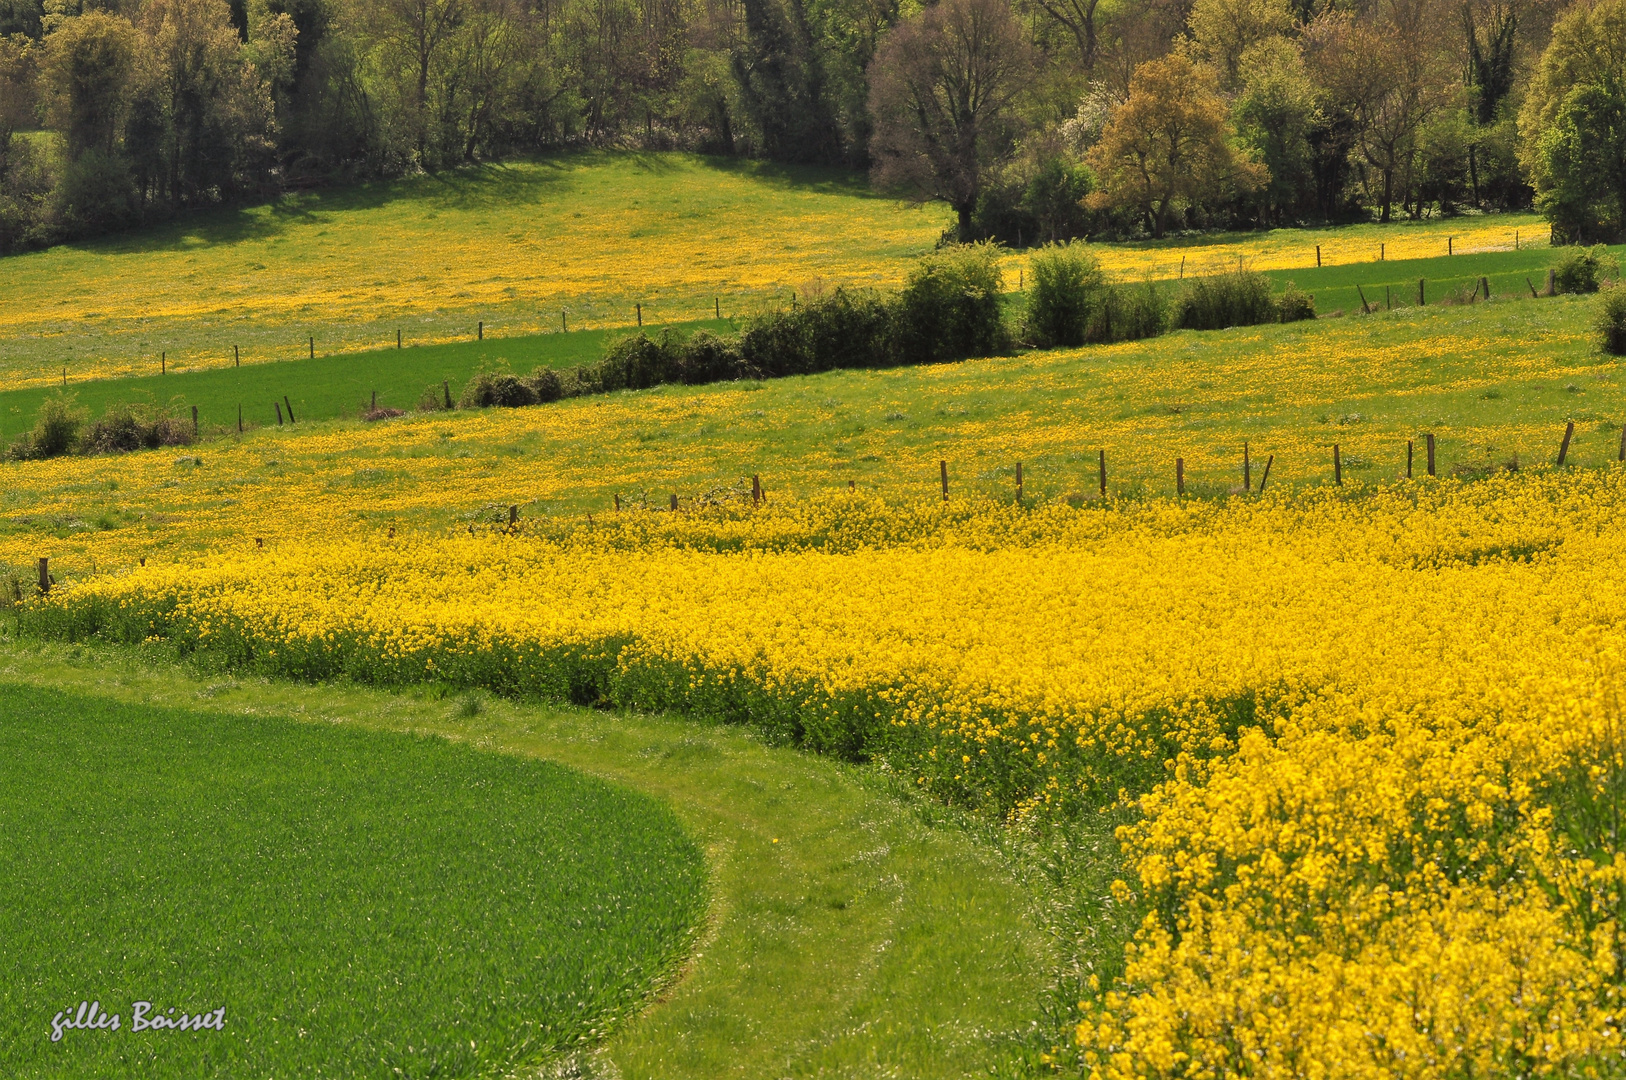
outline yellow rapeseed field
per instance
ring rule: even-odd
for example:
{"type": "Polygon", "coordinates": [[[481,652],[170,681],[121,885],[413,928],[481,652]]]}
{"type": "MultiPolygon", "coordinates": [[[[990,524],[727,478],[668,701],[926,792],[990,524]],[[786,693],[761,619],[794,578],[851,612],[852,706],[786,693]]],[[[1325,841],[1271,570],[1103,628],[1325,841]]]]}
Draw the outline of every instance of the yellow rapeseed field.
{"type": "Polygon", "coordinates": [[[278,541],[100,574],[25,606],[25,621],[58,636],[164,638],[248,670],[306,678],[351,677],[394,685],[426,680],[734,719],[827,751],[869,754],[935,797],[1018,823],[1132,807],[1136,817],[1120,833],[1129,869],[1114,895],[1144,916],[1122,971],[1080,1004],[1074,1044],[1060,1058],[1104,1077],[1261,1075],[1363,1077],[1602,1074],[1619,1058],[1626,859],[1618,829],[1626,801],[1626,746],[1620,700],[1626,602],[1626,469],[1615,467],[1370,486],[1355,495],[1324,488],[1221,501],[1162,498],[1026,508],[986,499],[900,502],[841,493],[756,507],[738,496],[676,514],[629,508],[525,532],[387,529],[308,518],[278,541]]]}

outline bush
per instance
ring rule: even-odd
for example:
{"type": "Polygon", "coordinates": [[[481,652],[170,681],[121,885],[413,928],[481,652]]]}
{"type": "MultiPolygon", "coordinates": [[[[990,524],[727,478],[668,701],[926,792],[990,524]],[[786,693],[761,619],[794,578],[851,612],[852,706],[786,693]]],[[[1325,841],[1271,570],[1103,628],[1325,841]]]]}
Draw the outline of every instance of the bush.
{"type": "Polygon", "coordinates": [[[1626,356],[1626,284],[1616,282],[1602,290],[1593,324],[1598,336],[1599,345],[1604,352],[1618,356],[1626,356]]]}
{"type": "Polygon", "coordinates": [[[1004,353],[1010,346],[1010,337],[1003,319],[1002,278],[998,265],[998,248],[990,244],[952,245],[921,259],[911,273],[895,307],[895,358],[900,364],[928,363],[1004,353]]]}
{"type": "Polygon", "coordinates": [[[537,397],[534,391],[517,377],[508,373],[480,372],[464,387],[458,402],[459,408],[518,407],[537,403],[537,397]]]}
{"type": "Polygon", "coordinates": [[[560,400],[564,395],[563,381],[557,371],[551,368],[539,367],[526,379],[526,383],[539,403],[550,403],[560,400]]]}
{"type": "Polygon", "coordinates": [[[1188,281],[1174,305],[1172,324],[1175,329],[1214,330],[1237,326],[1248,326],[1279,321],[1280,311],[1272,297],[1269,279],[1257,272],[1240,269],[1221,274],[1196,278],[1188,281]]]}
{"type": "Polygon", "coordinates": [[[1084,343],[1092,321],[1104,303],[1104,280],[1097,263],[1084,244],[1054,244],[1037,252],[1029,261],[1033,282],[1024,328],[1025,339],[1039,347],[1078,346],[1084,343]]]}
{"type": "Polygon", "coordinates": [[[1280,321],[1284,323],[1316,319],[1316,314],[1313,296],[1298,289],[1293,282],[1288,282],[1283,294],[1277,299],[1276,304],[1280,321]]]}
{"type": "Polygon", "coordinates": [[[1087,334],[1087,341],[1094,343],[1142,339],[1162,334],[1168,326],[1168,306],[1166,296],[1153,282],[1147,281],[1138,286],[1114,285],[1105,292],[1105,301],[1096,314],[1087,334]]]}
{"type": "Polygon", "coordinates": [[[739,356],[745,370],[760,377],[781,377],[833,370],[889,366],[893,361],[890,351],[892,314],[886,302],[874,292],[837,289],[832,294],[812,297],[807,302],[751,319],[739,339],[739,356]]]}
{"type": "Polygon", "coordinates": [[[1579,294],[1597,292],[1602,281],[1611,276],[1618,276],[1618,268],[1608,255],[1607,248],[1601,245],[1587,249],[1573,248],[1555,270],[1555,290],[1559,293],[1579,294]]]}
{"type": "Polygon", "coordinates": [[[644,389],[678,380],[683,349],[682,337],[669,329],[662,329],[658,339],[653,339],[641,330],[615,340],[598,363],[595,381],[601,392],[629,389],[644,389]]]}
{"type": "Polygon", "coordinates": [[[81,442],[81,451],[88,454],[125,453],[143,449],[189,445],[195,440],[191,423],[163,412],[131,405],[114,405],[85,434],[81,442]]]}
{"type": "Polygon", "coordinates": [[[76,406],[72,395],[57,393],[42,401],[33,429],[19,438],[10,449],[10,456],[22,460],[49,458],[68,453],[75,448],[80,430],[86,419],[85,411],[76,406]]]}
{"type": "Polygon", "coordinates": [[[726,340],[708,331],[700,330],[687,341],[680,365],[680,377],[685,384],[694,385],[745,378],[757,377],[755,372],[745,362],[738,342],[726,340]]]}

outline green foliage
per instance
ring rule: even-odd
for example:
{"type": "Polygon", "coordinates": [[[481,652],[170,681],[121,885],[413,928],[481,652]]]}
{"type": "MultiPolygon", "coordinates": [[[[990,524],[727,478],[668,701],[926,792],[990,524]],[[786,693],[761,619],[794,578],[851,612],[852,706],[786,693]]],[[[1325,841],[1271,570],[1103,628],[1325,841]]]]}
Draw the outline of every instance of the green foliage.
{"type": "Polygon", "coordinates": [[[1603,281],[1612,276],[1618,276],[1618,267],[1604,246],[1600,245],[1590,248],[1575,248],[1568,251],[1556,269],[1554,281],[1556,292],[1563,294],[1580,294],[1596,292],[1603,281]]]}
{"type": "Polygon", "coordinates": [[[1599,346],[1606,353],[1617,356],[1626,356],[1626,285],[1617,281],[1601,291],[1593,323],[1599,346]]]}
{"type": "Polygon", "coordinates": [[[1285,323],[1315,319],[1316,315],[1313,297],[1297,288],[1293,281],[1288,281],[1282,295],[1277,299],[1277,306],[1281,323],[1285,323]]]}
{"type": "Polygon", "coordinates": [[[1269,279],[1255,271],[1239,269],[1221,274],[1191,279],[1186,283],[1174,305],[1171,323],[1175,329],[1210,330],[1280,321],[1281,312],[1273,298],[1269,279]]]}
{"type": "Polygon", "coordinates": [[[899,363],[927,363],[999,354],[1010,348],[1010,337],[1002,315],[1002,278],[998,263],[999,249],[990,243],[951,245],[920,260],[910,274],[895,306],[896,355],[899,363]]]}
{"type": "Polygon", "coordinates": [[[1107,293],[1107,302],[1100,310],[1100,321],[1092,324],[1088,338],[1091,342],[1138,340],[1160,335],[1169,328],[1169,307],[1166,293],[1150,280],[1138,285],[1115,284],[1107,293]]]}
{"type": "Polygon", "coordinates": [[[363,731],[356,727],[112,703],[102,699],[9,684],[0,691],[0,789],[29,795],[5,800],[7,888],[0,891],[0,935],[6,942],[7,979],[0,980],[0,1032],[12,1074],[105,1077],[411,1075],[485,1077],[529,1072],[630,1012],[685,952],[707,903],[704,856],[663,802],[555,764],[484,752],[450,739],[363,731]],[[132,1054],[130,1004],[139,998],[189,1013],[226,1008],[222,1030],[152,1039],[132,1054]],[[50,1042],[52,1015],[83,997],[122,1017],[122,1032],[69,1030],[50,1042]],[[289,1003],[325,1018],[293,1033],[289,1003]],[[357,1073],[362,1045],[375,1064],[357,1073]]]}
{"type": "Polygon", "coordinates": [[[890,351],[894,305],[871,291],[852,291],[839,288],[829,294],[812,296],[805,301],[749,320],[739,338],[740,374],[752,377],[779,377],[814,373],[841,368],[876,368],[898,363],[890,351]]]}
{"type": "Polygon", "coordinates": [[[459,408],[480,408],[496,406],[519,407],[538,403],[538,396],[532,387],[510,373],[482,371],[476,374],[464,387],[457,403],[459,408]]]}
{"type": "Polygon", "coordinates": [[[73,394],[55,393],[42,402],[31,431],[14,442],[9,451],[10,457],[20,460],[56,457],[70,452],[76,447],[80,431],[86,419],[86,411],[78,406],[73,394]]]}
{"type": "Polygon", "coordinates": [[[83,435],[81,450],[88,454],[126,453],[141,449],[188,445],[195,441],[190,419],[184,420],[152,407],[121,404],[110,407],[83,435]]]}
{"type": "Polygon", "coordinates": [[[1096,260],[1083,244],[1059,244],[1046,247],[1032,256],[1029,263],[1032,279],[1024,335],[1033,344],[1045,347],[1082,345],[1093,321],[1097,320],[1104,303],[1105,281],[1096,260]]]}

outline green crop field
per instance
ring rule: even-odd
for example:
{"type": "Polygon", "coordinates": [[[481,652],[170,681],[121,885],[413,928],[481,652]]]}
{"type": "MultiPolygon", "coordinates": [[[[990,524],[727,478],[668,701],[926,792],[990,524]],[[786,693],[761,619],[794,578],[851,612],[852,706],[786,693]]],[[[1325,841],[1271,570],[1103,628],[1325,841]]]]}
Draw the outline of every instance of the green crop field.
{"type": "Polygon", "coordinates": [[[502,1076],[560,1055],[590,1032],[623,1019],[673,970],[706,906],[700,850],[661,803],[555,765],[473,750],[439,738],[316,727],[283,720],[119,703],[71,692],[0,685],[0,938],[0,1038],[6,1075],[14,1077],[502,1076]],[[137,1030],[137,1001],[165,1020],[219,1012],[210,1030],[137,1030]],[[63,1028],[62,1019],[84,1020],[80,1002],[98,1002],[105,1026],[63,1028]]]}
{"type": "MultiPolygon", "coordinates": [[[[155,405],[184,416],[193,405],[199,408],[201,426],[214,430],[235,430],[240,406],[246,428],[276,425],[278,404],[287,396],[297,422],[359,414],[375,402],[380,408],[413,409],[427,389],[448,382],[454,399],[469,377],[483,370],[525,373],[539,367],[564,368],[599,358],[607,338],[618,332],[600,329],[367,351],[332,356],[321,354],[272,362],[223,363],[213,367],[194,367],[170,373],[96,379],[0,392],[0,436],[29,429],[42,400],[66,388],[77,404],[97,416],[119,404],[155,405]]],[[[734,325],[725,320],[706,320],[676,326],[682,333],[704,328],[724,333],[734,325]]]]}

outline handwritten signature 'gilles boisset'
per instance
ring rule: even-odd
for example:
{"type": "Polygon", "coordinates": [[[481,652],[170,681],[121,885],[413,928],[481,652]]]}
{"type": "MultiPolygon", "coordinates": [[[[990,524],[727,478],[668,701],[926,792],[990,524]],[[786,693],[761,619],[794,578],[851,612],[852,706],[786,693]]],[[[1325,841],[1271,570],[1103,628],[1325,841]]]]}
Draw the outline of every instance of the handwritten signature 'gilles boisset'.
{"type": "MultiPolygon", "coordinates": [[[[136,1032],[155,1030],[175,1030],[188,1031],[207,1030],[222,1031],[225,1023],[225,1007],[194,1014],[182,1012],[176,1017],[177,1007],[153,1014],[152,1002],[137,1001],[131,1004],[129,1031],[136,1032]]],[[[51,1042],[60,1041],[65,1031],[74,1029],[119,1031],[123,1029],[120,1015],[101,1012],[100,1001],[80,1001],[76,1011],[71,1007],[60,1012],[52,1019],[51,1042]]]]}

